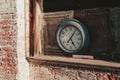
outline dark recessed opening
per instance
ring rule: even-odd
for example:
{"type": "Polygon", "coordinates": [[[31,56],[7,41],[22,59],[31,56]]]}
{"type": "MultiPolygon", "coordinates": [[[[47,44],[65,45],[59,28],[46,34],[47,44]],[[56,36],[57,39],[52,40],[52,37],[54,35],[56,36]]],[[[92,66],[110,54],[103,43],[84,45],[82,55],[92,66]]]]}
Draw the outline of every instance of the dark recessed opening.
{"type": "Polygon", "coordinates": [[[107,7],[115,7],[120,6],[120,0],[42,0],[44,1],[43,4],[43,11],[46,12],[59,11],[70,10],[84,8],[95,8],[100,7],[98,8],[107,7]]]}

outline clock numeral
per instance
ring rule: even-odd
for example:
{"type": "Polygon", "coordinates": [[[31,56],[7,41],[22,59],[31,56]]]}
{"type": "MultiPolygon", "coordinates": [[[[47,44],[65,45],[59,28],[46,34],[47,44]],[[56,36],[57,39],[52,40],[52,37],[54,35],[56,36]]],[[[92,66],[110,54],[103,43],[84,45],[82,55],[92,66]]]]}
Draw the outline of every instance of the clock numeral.
{"type": "Polygon", "coordinates": [[[65,29],[66,33],[68,30],[66,27],[65,29]]]}
{"type": "Polygon", "coordinates": [[[63,45],[65,42],[66,41],[63,41],[63,45]]]}
{"type": "Polygon", "coordinates": [[[62,35],[59,37],[64,38],[64,36],[62,35]]]}
{"type": "Polygon", "coordinates": [[[81,40],[80,36],[78,39],[79,40],[81,40]]]}
{"type": "Polygon", "coordinates": [[[75,42],[78,44],[80,44],[80,42],[75,42]]]}
{"type": "Polygon", "coordinates": [[[72,27],[69,27],[69,30],[72,31],[72,27]]]}
{"type": "Polygon", "coordinates": [[[66,34],[64,33],[66,32],[62,31],[62,35],[66,34]]]}
{"type": "Polygon", "coordinates": [[[78,33],[77,31],[76,36],[80,35],[79,31],[78,33]]]}
{"type": "Polygon", "coordinates": [[[70,46],[70,49],[72,49],[72,46],[70,46]]]}
{"type": "Polygon", "coordinates": [[[66,45],[67,46],[69,46],[68,42],[66,45]]]}

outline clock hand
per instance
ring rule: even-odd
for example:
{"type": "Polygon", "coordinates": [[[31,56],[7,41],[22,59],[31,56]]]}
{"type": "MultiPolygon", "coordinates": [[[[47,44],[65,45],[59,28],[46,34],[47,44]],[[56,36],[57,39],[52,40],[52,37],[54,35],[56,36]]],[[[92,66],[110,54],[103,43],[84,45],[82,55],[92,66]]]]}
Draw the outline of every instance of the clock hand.
{"type": "Polygon", "coordinates": [[[72,39],[71,39],[73,46],[76,48],[75,44],[72,39]]]}
{"type": "Polygon", "coordinates": [[[71,36],[68,40],[67,43],[69,42],[75,33],[76,30],[74,30],[73,34],[71,36]]]}

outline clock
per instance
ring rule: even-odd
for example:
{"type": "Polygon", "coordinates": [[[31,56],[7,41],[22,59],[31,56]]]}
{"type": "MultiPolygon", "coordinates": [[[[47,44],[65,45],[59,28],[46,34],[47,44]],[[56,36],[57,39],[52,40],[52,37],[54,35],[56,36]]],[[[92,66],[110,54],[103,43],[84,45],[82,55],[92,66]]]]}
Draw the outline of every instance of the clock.
{"type": "Polygon", "coordinates": [[[85,25],[79,21],[75,19],[65,19],[67,20],[63,20],[62,23],[61,21],[56,30],[56,37],[57,43],[60,49],[65,52],[67,53],[74,54],[80,54],[84,53],[88,46],[89,38],[88,30],[87,29],[85,25]]]}

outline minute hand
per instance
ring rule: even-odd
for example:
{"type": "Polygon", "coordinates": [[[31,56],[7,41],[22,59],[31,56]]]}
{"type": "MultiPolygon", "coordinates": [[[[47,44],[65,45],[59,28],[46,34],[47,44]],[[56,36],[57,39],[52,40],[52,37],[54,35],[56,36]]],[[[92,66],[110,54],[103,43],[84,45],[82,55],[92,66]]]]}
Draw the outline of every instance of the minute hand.
{"type": "Polygon", "coordinates": [[[67,43],[69,42],[75,33],[76,30],[74,30],[74,32],[68,40],[67,43]]]}

